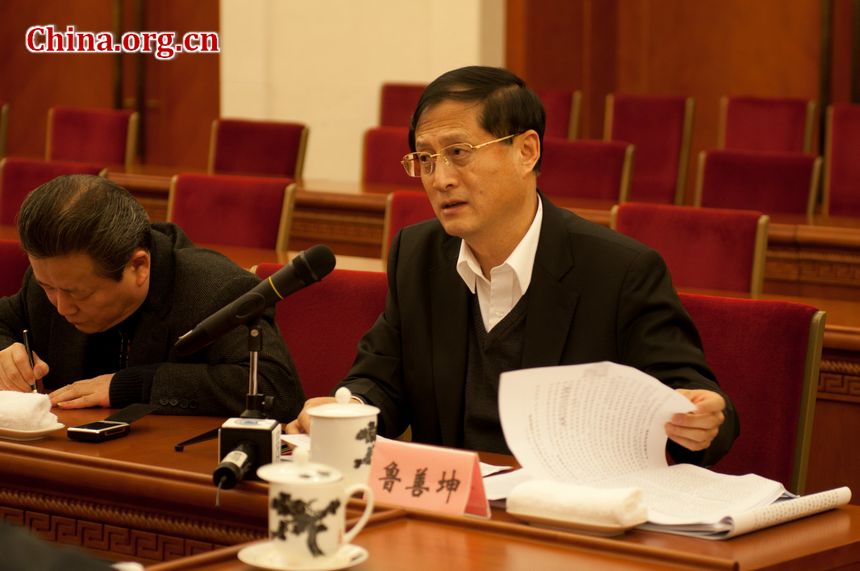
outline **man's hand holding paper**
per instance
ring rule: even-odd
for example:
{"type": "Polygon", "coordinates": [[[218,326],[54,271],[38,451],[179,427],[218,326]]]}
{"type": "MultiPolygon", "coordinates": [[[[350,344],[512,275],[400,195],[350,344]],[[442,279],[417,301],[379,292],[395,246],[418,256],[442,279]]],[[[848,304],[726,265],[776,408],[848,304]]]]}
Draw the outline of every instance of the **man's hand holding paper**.
{"type": "Polygon", "coordinates": [[[682,414],[675,414],[666,425],[666,433],[669,438],[680,445],[690,450],[696,451],[708,448],[718,432],[725,419],[724,413],[725,401],[722,396],[715,392],[707,390],[676,389],[676,391],[686,397],[697,407],[695,411],[682,414]]]}

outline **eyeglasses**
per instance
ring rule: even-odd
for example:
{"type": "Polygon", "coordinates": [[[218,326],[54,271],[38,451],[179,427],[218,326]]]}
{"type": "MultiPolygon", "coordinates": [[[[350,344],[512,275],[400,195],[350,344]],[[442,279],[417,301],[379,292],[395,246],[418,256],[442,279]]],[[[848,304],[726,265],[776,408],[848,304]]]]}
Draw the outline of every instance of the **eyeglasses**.
{"type": "Polygon", "coordinates": [[[489,145],[510,139],[518,135],[513,134],[477,145],[472,145],[468,143],[456,143],[443,148],[437,153],[433,154],[426,152],[413,152],[404,156],[401,163],[409,177],[419,177],[433,174],[437,159],[441,156],[447,166],[464,167],[469,163],[476,151],[489,145]]]}

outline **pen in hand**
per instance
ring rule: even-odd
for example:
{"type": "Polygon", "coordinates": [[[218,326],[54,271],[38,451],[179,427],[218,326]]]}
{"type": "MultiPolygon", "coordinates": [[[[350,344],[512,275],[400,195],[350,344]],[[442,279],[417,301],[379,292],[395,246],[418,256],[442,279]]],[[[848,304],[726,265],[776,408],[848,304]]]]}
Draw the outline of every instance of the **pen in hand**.
{"type": "MultiPolygon", "coordinates": [[[[29,338],[29,329],[24,329],[22,334],[24,346],[28,356],[29,362],[31,369],[34,369],[35,365],[34,360],[32,349],[29,338]]],[[[39,393],[35,380],[31,385],[32,393],[39,393]]]]}

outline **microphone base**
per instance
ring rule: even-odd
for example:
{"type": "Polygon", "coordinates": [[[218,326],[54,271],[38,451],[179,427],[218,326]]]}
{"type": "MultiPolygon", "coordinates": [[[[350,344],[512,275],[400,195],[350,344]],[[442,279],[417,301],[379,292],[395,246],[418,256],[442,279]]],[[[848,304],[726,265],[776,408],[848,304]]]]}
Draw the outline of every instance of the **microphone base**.
{"type": "Polygon", "coordinates": [[[245,410],[240,415],[241,418],[256,418],[261,419],[266,418],[266,411],[269,407],[269,398],[262,394],[257,393],[255,394],[249,393],[246,395],[245,406],[245,410]]]}
{"type": "Polygon", "coordinates": [[[231,418],[224,422],[219,432],[219,461],[244,442],[250,443],[254,450],[254,463],[248,469],[243,479],[252,480],[259,480],[256,474],[257,468],[267,464],[280,461],[280,449],[281,423],[274,419],[245,418],[231,418]]]}

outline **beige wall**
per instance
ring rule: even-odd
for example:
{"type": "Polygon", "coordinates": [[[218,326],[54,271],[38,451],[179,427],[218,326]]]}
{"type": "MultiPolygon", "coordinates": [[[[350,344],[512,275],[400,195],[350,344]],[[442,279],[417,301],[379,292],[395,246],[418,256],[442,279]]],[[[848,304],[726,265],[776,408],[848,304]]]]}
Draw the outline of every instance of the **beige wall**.
{"type": "Polygon", "coordinates": [[[446,70],[470,64],[504,65],[505,0],[221,0],[221,116],[303,121],[311,127],[305,170],[305,178],[356,182],[360,177],[361,139],[365,129],[377,123],[380,85],[385,81],[428,82],[446,70]]]}

